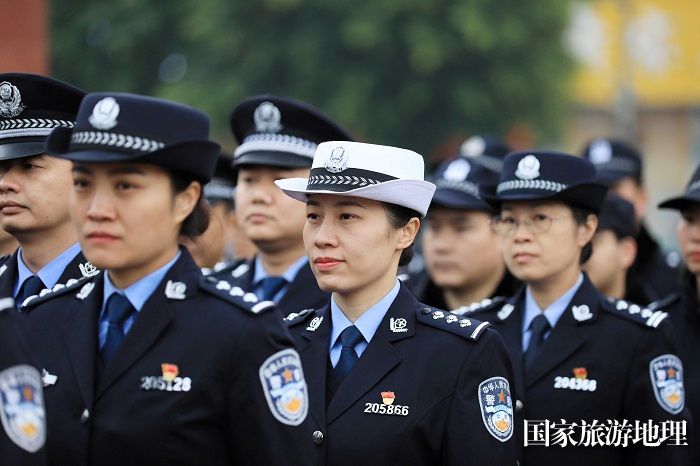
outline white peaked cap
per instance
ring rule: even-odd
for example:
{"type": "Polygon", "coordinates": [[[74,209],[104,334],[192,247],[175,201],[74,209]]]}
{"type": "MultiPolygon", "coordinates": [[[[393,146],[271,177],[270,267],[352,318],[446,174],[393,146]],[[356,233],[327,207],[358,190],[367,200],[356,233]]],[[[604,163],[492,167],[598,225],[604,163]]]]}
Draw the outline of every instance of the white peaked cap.
{"type": "Polygon", "coordinates": [[[332,194],[365,198],[400,205],[414,210],[425,216],[435,190],[435,185],[424,180],[424,162],[421,155],[412,151],[395,147],[344,141],[329,141],[321,144],[316,148],[309,178],[292,178],[274,181],[288,196],[307,203],[309,194],[332,194]]]}

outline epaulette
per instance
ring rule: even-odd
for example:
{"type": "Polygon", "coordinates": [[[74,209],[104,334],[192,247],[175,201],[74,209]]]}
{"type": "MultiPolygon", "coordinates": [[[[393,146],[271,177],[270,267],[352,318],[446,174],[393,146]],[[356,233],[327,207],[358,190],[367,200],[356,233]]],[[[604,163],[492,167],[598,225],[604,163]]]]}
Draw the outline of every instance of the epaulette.
{"type": "Polygon", "coordinates": [[[419,307],[416,312],[417,316],[417,320],[423,323],[455,334],[466,338],[473,341],[477,341],[487,327],[490,326],[490,323],[470,318],[458,316],[451,312],[441,310],[429,307],[419,307]]]}
{"type": "Polygon", "coordinates": [[[46,288],[42,290],[38,294],[27,297],[19,306],[19,311],[23,312],[28,310],[37,305],[54,298],[60,296],[70,293],[80,288],[76,296],[79,299],[85,299],[92,291],[95,285],[92,280],[94,276],[90,277],[82,277],[79,279],[70,279],[64,284],[57,283],[54,287],[50,289],[46,288]]]}
{"type": "Polygon", "coordinates": [[[287,327],[291,327],[299,324],[309,319],[316,314],[316,310],[312,308],[304,309],[298,312],[293,312],[291,313],[283,319],[287,327]]]}
{"type": "Polygon", "coordinates": [[[653,309],[628,302],[627,301],[613,298],[609,298],[603,301],[602,308],[612,314],[635,322],[640,325],[653,328],[657,328],[662,321],[669,315],[666,312],[657,307],[653,309]]]}
{"type": "Polygon", "coordinates": [[[275,308],[275,303],[272,301],[260,301],[254,293],[245,291],[240,287],[232,285],[228,282],[224,280],[220,280],[212,276],[201,276],[198,283],[201,289],[223,300],[236,305],[241,308],[249,311],[254,314],[258,314],[264,311],[275,308]]]}
{"type": "Polygon", "coordinates": [[[672,306],[676,304],[681,298],[681,293],[675,292],[659,300],[655,301],[651,303],[647,306],[650,310],[654,311],[660,309],[668,309],[672,306]]]}
{"type": "Polygon", "coordinates": [[[490,310],[496,307],[501,304],[503,304],[506,299],[505,297],[500,296],[498,297],[490,298],[486,298],[480,301],[472,303],[468,305],[459,307],[451,312],[460,316],[472,313],[490,310]]]}
{"type": "Polygon", "coordinates": [[[230,270],[230,275],[234,278],[239,278],[250,270],[250,266],[246,260],[241,260],[241,261],[230,265],[226,270],[230,270]]]}

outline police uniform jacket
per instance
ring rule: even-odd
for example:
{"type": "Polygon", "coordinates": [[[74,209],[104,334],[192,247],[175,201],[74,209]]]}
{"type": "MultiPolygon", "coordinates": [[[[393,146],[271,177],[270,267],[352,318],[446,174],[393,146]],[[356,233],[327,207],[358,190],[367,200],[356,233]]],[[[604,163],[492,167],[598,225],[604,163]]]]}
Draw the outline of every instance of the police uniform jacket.
{"type": "MultiPolygon", "coordinates": [[[[294,279],[288,286],[285,293],[276,305],[282,316],[286,316],[293,312],[305,309],[318,309],[328,302],[330,295],[319,288],[309,264],[307,263],[299,270],[294,279]]],[[[252,290],[255,273],[255,259],[247,260],[241,260],[213,274],[216,278],[228,281],[234,286],[238,286],[245,290],[252,290]]]]}
{"type": "Polygon", "coordinates": [[[679,290],[680,268],[670,266],[658,243],[651,235],[646,227],[642,224],[636,239],[638,246],[638,253],[634,263],[627,273],[627,282],[636,284],[644,289],[650,301],[658,301],[679,290]]]}
{"type": "Polygon", "coordinates": [[[659,308],[668,312],[670,321],[673,325],[676,341],[685,370],[685,388],[689,396],[687,403],[694,422],[692,437],[689,438],[689,442],[692,458],[688,464],[700,464],[700,429],[698,425],[700,421],[700,356],[700,304],[697,297],[695,277],[686,272],[681,292],[672,294],[663,300],[651,304],[650,308],[655,309],[659,308]]]}
{"type": "MultiPolygon", "coordinates": [[[[49,424],[49,453],[53,465],[185,465],[206,464],[295,465],[304,464],[308,434],[302,435],[305,425],[297,426],[280,422],[270,392],[262,388],[261,375],[267,358],[279,358],[281,352],[295,354],[289,334],[270,303],[258,303],[255,296],[210,277],[204,278],[186,250],[181,255],[144,305],[111,362],[98,375],[98,315],[102,307],[104,274],[82,280],[77,284],[29,301],[23,312],[37,315],[30,328],[41,366],[56,379],[45,389],[49,424]],[[166,367],[170,374],[171,383],[166,383],[166,367]]],[[[300,399],[300,411],[307,401],[300,399]]]]}
{"type": "Polygon", "coordinates": [[[19,425],[7,421],[15,415],[8,412],[7,390],[14,390],[18,388],[31,391],[30,400],[34,409],[44,410],[40,374],[36,366],[36,362],[29,349],[28,341],[24,332],[24,319],[12,309],[0,310],[0,342],[2,342],[2,351],[0,351],[0,408],[2,412],[3,423],[0,427],[0,462],[5,465],[20,466],[43,466],[48,464],[45,442],[46,434],[46,419],[44,414],[31,420],[36,422],[36,430],[23,432],[19,425]],[[21,381],[25,384],[19,387],[17,376],[20,372],[32,378],[21,381]]]}
{"type": "MultiPolygon", "coordinates": [[[[368,465],[515,465],[515,447],[512,432],[512,408],[502,427],[505,436],[498,438],[486,424],[491,415],[482,413],[479,389],[499,383],[504,386],[511,380],[512,370],[506,350],[498,334],[477,320],[457,318],[449,312],[437,310],[419,303],[405,286],[401,285],[400,291],[356,364],[331,397],[327,393],[327,376],[330,369],[329,351],[331,322],[330,304],[318,310],[294,314],[287,321],[300,352],[311,396],[310,417],[314,432],[307,442],[315,444],[317,465],[347,466],[368,465]]],[[[503,399],[503,405],[511,402],[509,389],[493,391],[503,399]]]]}
{"type": "MultiPolygon", "coordinates": [[[[586,276],[570,304],[542,345],[527,373],[523,373],[522,326],[525,302],[525,287],[510,299],[497,301],[482,307],[473,305],[466,315],[489,321],[505,340],[516,371],[516,395],[523,405],[515,425],[523,426],[523,419],[574,423],[614,420],[641,421],[688,420],[687,409],[673,415],[663,406],[649,367],[657,357],[678,354],[665,313],[659,309],[653,311],[624,301],[612,301],[602,296],[586,276]]],[[[569,465],[672,465],[683,464],[684,447],[672,446],[654,448],[610,447],[575,447],[546,446],[525,446],[520,464],[531,466],[564,464],[569,465]]]]}

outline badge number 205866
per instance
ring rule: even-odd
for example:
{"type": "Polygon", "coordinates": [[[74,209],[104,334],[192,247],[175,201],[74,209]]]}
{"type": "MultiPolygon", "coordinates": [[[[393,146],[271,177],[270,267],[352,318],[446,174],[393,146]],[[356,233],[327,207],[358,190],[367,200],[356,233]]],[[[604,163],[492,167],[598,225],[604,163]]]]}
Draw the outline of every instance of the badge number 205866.
{"type": "Polygon", "coordinates": [[[393,415],[400,416],[407,416],[409,413],[409,407],[400,405],[388,405],[380,403],[376,403],[366,402],[365,405],[365,411],[363,412],[373,414],[393,415]]]}
{"type": "Polygon", "coordinates": [[[155,390],[158,391],[187,392],[191,390],[192,380],[188,377],[176,377],[171,381],[167,381],[161,376],[145,376],[141,378],[141,389],[149,391],[155,390]]]}

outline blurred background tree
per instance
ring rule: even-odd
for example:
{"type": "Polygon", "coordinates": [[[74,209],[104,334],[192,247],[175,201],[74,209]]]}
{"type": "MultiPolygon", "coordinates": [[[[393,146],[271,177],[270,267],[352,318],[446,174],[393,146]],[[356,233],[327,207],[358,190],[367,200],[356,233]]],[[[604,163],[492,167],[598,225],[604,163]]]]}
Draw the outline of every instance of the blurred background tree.
{"type": "Polygon", "coordinates": [[[369,1],[329,0],[117,0],[105,3],[87,0],[56,0],[51,3],[52,65],[53,75],[89,90],[127,91],[155,95],[191,104],[211,114],[215,137],[229,147],[233,143],[228,131],[228,116],[234,105],[248,94],[271,93],[298,98],[316,106],[353,131],[361,140],[407,147],[427,154],[446,141],[459,141],[472,132],[504,133],[514,128],[531,128],[540,140],[555,140],[561,129],[562,118],[566,113],[572,64],[563,47],[562,35],[569,19],[569,0],[375,0],[369,1]]]}

